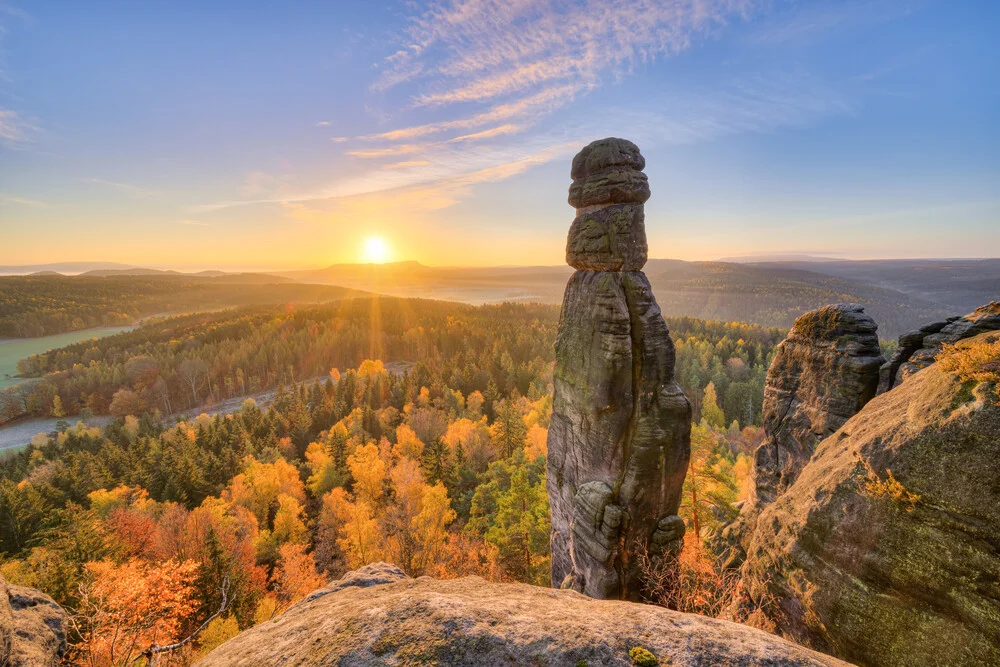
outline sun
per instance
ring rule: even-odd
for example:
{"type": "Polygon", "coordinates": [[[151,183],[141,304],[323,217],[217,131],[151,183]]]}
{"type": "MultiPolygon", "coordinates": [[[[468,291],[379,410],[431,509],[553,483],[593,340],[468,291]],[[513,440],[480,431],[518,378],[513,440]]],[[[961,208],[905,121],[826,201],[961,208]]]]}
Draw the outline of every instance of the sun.
{"type": "Polygon", "coordinates": [[[387,243],[382,237],[370,237],[364,240],[362,255],[362,260],[367,263],[375,263],[379,264],[384,263],[389,259],[391,252],[387,243]]]}

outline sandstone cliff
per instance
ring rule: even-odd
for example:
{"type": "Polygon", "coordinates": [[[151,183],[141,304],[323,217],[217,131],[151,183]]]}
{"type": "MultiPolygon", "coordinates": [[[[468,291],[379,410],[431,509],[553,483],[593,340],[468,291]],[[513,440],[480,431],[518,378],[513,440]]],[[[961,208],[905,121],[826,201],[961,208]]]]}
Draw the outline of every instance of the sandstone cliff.
{"type": "Polygon", "coordinates": [[[58,664],[67,648],[67,630],[68,620],[64,611],[49,597],[33,589],[11,585],[0,576],[0,665],[7,667],[39,667],[58,664]]]}
{"type": "Polygon", "coordinates": [[[977,309],[971,313],[962,317],[953,317],[943,321],[930,324],[912,332],[906,333],[899,337],[899,346],[894,358],[881,367],[878,393],[884,393],[905,380],[909,376],[930,365],[944,344],[951,344],[987,331],[1000,330],[1000,302],[994,302],[977,309]]]}
{"type": "Polygon", "coordinates": [[[847,664],[749,627],[646,605],[592,599],[569,590],[560,591],[521,584],[492,584],[476,577],[439,581],[425,577],[410,579],[394,566],[382,563],[361,568],[309,597],[275,619],[257,626],[231,639],[196,664],[205,667],[276,665],[339,665],[344,667],[382,665],[517,666],[536,665],[605,667],[634,664],[788,667],[831,666],[847,664]],[[636,648],[645,649],[656,662],[638,662],[629,653],[636,648]]]}
{"type": "Polygon", "coordinates": [[[764,608],[783,634],[803,644],[868,666],[1000,665],[1000,465],[1000,407],[996,393],[1000,370],[1000,333],[984,333],[959,342],[957,352],[907,376],[905,382],[873,400],[822,442],[790,487],[762,510],[754,530],[749,532],[742,580],[749,597],[764,608]]]}
{"type": "Polygon", "coordinates": [[[567,284],[557,338],[554,407],[549,431],[547,479],[552,519],[552,583],[599,598],[640,599],[641,584],[634,556],[637,549],[646,548],[656,557],[679,550],[684,530],[683,520],[676,516],[690,452],[690,405],[674,378],[674,349],[669,333],[642,269],[647,255],[643,205],[650,195],[642,155],[633,143],[619,139],[606,139],[589,144],[573,160],[569,202],[578,210],[567,242],[567,262],[577,270],[567,284]]]}
{"type": "Polygon", "coordinates": [[[820,442],[839,428],[875,395],[881,366],[885,361],[880,352],[876,324],[860,305],[837,304],[808,312],[797,318],[786,339],[779,344],[766,378],[762,415],[765,438],[755,453],[751,470],[750,497],[736,521],[720,530],[709,542],[727,568],[739,568],[745,556],[745,542],[757,526],[759,511],[792,485],[820,442]]]}
{"type": "Polygon", "coordinates": [[[886,362],[880,351],[876,324],[860,305],[839,304],[827,306],[804,314],[797,319],[785,340],[779,345],[767,375],[762,412],[765,440],[754,455],[752,505],[771,502],[793,483],[820,441],[835,431],[862,408],[876,393],[880,366],[886,362]]]}

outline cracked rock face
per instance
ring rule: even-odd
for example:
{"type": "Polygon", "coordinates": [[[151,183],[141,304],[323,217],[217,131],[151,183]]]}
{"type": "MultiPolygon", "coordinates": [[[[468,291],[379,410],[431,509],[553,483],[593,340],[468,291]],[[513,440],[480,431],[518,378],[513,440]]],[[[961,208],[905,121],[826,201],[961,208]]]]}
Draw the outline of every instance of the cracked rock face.
{"type": "Polygon", "coordinates": [[[796,320],[791,331],[778,348],[767,375],[763,406],[764,441],[756,452],[753,473],[754,496],[751,505],[771,502],[791,485],[812,455],[818,443],[838,429],[875,396],[879,378],[879,369],[885,362],[879,347],[876,324],[860,305],[837,304],[805,313],[796,320]]]}
{"type": "Polygon", "coordinates": [[[676,516],[690,452],[690,405],[674,378],[674,350],[668,331],[642,269],[647,257],[642,204],[649,196],[648,182],[640,170],[646,165],[636,145],[622,139],[605,139],[588,145],[574,158],[569,201],[579,213],[571,228],[567,245],[567,262],[577,270],[567,284],[556,345],[555,398],[548,440],[548,486],[552,515],[552,582],[555,587],[569,587],[596,598],[640,599],[642,590],[634,554],[645,547],[656,557],[679,551],[684,523],[676,516]]]}
{"type": "Polygon", "coordinates": [[[918,330],[906,333],[899,337],[899,347],[892,360],[881,367],[878,394],[884,393],[903,382],[909,377],[932,364],[937,354],[945,344],[954,344],[961,340],[973,337],[988,331],[1000,330],[1000,302],[994,302],[978,308],[971,313],[962,317],[954,317],[922,327],[918,330]]]}

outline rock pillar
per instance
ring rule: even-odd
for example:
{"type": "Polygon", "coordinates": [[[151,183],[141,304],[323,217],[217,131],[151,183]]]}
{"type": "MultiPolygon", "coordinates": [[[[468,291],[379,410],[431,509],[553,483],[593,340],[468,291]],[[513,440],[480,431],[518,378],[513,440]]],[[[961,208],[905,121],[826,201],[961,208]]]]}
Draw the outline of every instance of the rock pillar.
{"type": "Polygon", "coordinates": [[[567,262],[576,269],[566,288],[556,344],[555,397],[548,439],[548,487],[552,519],[552,582],[555,587],[572,588],[593,597],[636,600],[642,596],[642,581],[635,555],[644,548],[655,558],[679,551],[685,527],[677,513],[690,454],[691,405],[674,379],[674,350],[670,335],[642,268],[647,258],[643,203],[650,197],[643,156],[633,142],[611,138],[590,143],[573,159],[569,202],[577,211],[567,242],[567,262]]]}

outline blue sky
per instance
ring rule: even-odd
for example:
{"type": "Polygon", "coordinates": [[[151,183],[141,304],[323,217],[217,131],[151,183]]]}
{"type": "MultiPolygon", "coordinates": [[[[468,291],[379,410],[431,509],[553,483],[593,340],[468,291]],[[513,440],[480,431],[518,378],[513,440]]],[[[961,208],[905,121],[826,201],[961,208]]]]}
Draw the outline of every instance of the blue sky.
{"type": "Polygon", "coordinates": [[[763,253],[814,253],[847,258],[1000,256],[1000,3],[990,1],[578,0],[525,1],[455,0],[447,2],[15,2],[0,6],[0,264],[101,260],[185,268],[278,268],[358,261],[368,237],[383,237],[393,257],[440,265],[561,263],[572,210],[566,203],[570,157],[591,139],[612,135],[630,138],[642,147],[653,194],[646,211],[651,256],[696,259],[763,253]]]}

